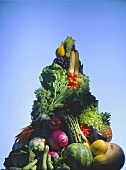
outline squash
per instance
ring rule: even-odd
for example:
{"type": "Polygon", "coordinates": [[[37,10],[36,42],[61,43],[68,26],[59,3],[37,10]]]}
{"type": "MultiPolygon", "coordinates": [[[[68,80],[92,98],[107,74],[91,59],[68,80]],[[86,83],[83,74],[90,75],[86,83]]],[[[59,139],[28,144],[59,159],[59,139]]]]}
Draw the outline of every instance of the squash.
{"type": "Polygon", "coordinates": [[[97,140],[91,144],[90,149],[92,152],[94,156],[101,155],[106,153],[108,149],[108,146],[105,141],[101,140],[97,140]]]}
{"type": "Polygon", "coordinates": [[[94,157],[93,166],[92,165],[92,170],[119,170],[123,167],[125,160],[125,156],[123,151],[121,147],[116,144],[106,142],[107,146],[108,144],[108,149],[106,153],[102,155],[98,155],[94,157]]]}
{"type": "Polygon", "coordinates": [[[89,148],[90,148],[90,144],[87,142],[82,143],[89,148]]]}
{"type": "Polygon", "coordinates": [[[98,170],[111,170],[112,165],[112,161],[110,159],[108,155],[102,154],[104,155],[98,155],[94,157],[93,165],[92,169],[95,170],[95,169],[98,170]]]}
{"type": "Polygon", "coordinates": [[[82,170],[88,167],[92,164],[93,160],[93,156],[89,148],[83,144],[79,143],[73,143],[69,145],[68,145],[63,152],[63,154],[62,154],[66,164],[73,170],[78,170],[76,169],[82,170]]]}
{"type": "Polygon", "coordinates": [[[105,155],[109,156],[109,157],[112,161],[112,167],[116,169],[117,167],[117,169],[121,169],[123,166],[125,162],[125,156],[123,151],[121,147],[116,144],[112,143],[110,143],[106,142],[108,146],[108,149],[105,155]]]}

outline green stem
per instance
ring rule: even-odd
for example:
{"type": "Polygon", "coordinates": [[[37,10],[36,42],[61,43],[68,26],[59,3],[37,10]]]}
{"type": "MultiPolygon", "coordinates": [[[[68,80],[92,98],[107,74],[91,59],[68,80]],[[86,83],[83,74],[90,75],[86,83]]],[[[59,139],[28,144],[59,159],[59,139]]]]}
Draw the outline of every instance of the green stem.
{"type": "Polygon", "coordinates": [[[76,117],[77,128],[79,133],[81,137],[81,144],[83,142],[87,142],[87,139],[83,134],[79,126],[78,119],[76,117]]]}
{"type": "Polygon", "coordinates": [[[76,131],[76,127],[74,126],[74,122],[72,118],[68,115],[67,118],[68,116],[68,121],[70,122],[68,122],[71,126],[71,132],[73,136],[75,144],[76,143],[78,143],[78,140],[76,131]]]}
{"type": "Polygon", "coordinates": [[[67,117],[68,116],[63,115],[64,119],[68,129],[68,131],[70,138],[70,142],[72,143],[76,142],[75,141],[71,132],[71,126],[69,121],[67,117]]]}
{"type": "Polygon", "coordinates": [[[81,143],[81,139],[79,130],[78,129],[77,123],[74,117],[71,115],[71,120],[72,120],[75,131],[77,139],[77,142],[80,143],[81,143]]]}

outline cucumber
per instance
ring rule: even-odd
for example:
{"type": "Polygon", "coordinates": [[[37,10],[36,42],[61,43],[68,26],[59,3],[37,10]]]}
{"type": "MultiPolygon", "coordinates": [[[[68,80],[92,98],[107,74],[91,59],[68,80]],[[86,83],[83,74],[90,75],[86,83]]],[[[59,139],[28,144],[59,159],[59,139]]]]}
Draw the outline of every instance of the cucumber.
{"type": "Polygon", "coordinates": [[[29,170],[35,166],[38,161],[36,158],[35,160],[29,163],[28,165],[24,166],[22,170],[29,170]]]}
{"type": "Polygon", "coordinates": [[[55,170],[70,170],[70,167],[68,166],[62,166],[64,167],[60,167],[55,170]]]}
{"type": "Polygon", "coordinates": [[[30,169],[32,170],[37,170],[37,165],[35,165],[35,166],[30,169]]]}
{"type": "Polygon", "coordinates": [[[53,170],[54,168],[54,167],[51,160],[51,155],[48,154],[47,157],[47,164],[48,170],[53,170]]]}
{"type": "Polygon", "coordinates": [[[47,144],[44,149],[44,151],[42,159],[42,170],[47,170],[47,157],[49,150],[49,146],[47,144]]]}

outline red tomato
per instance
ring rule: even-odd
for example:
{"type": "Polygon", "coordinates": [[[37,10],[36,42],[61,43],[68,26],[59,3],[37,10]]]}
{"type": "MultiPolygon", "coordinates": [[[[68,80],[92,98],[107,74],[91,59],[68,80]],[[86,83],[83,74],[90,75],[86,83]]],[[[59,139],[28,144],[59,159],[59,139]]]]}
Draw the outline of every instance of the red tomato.
{"type": "Polygon", "coordinates": [[[80,128],[82,132],[84,135],[84,136],[88,136],[89,134],[90,129],[85,125],[80,125],[80,128]]]}

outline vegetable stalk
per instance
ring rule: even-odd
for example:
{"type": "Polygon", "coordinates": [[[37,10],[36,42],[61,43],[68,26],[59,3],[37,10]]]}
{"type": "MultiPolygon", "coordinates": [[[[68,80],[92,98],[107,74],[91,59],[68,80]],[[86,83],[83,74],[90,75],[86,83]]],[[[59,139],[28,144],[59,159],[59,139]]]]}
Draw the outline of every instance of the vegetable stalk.
{"type": "Polygon", "coordinates": [[[72,115],[63,115],[64,119],[64,120],[66,123],[68,130],[71,144],[72,143],[82,143],[87,141],[86,137],[85,137],[81,131],[80,127],[79,126],[78,119],[73,117],[72,115]]]}

